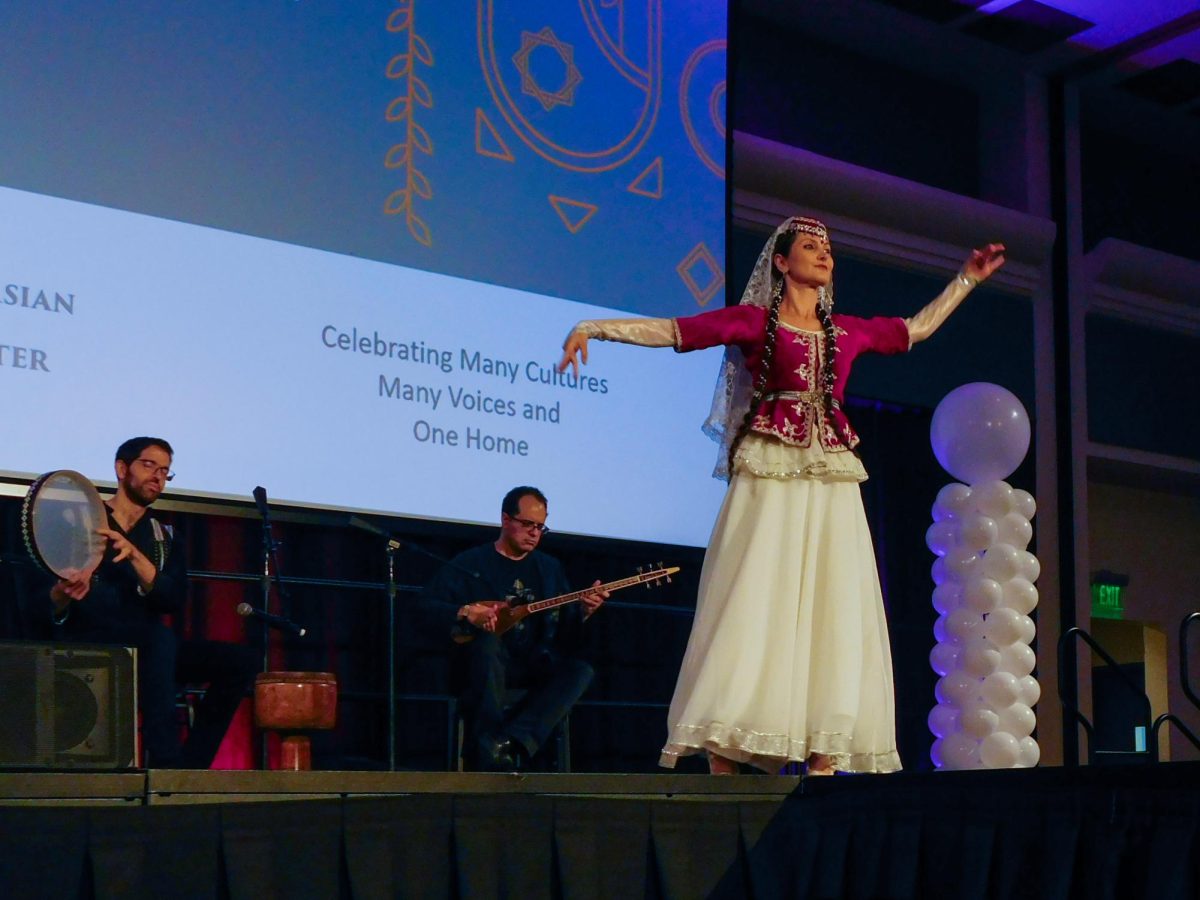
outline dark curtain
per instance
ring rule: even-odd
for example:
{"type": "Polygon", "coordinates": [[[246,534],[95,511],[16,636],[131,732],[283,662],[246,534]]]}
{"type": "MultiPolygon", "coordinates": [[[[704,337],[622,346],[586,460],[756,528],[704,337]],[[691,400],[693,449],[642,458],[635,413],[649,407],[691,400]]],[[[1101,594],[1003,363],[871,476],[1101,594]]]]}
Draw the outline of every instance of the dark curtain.
{"type": "Polygon", "coordinates": [[[501,791],[488,794],[416,794],[305,801],[116,807],[0,807],[0,879],[6,897],[121,897],[536,898],[955,898],[1193,898],[1200,889],[1200,763],[1178,763],[1113,770],[1014,770],[809,779],[788,798],[709,793],[686,796],[559,796],[501,791]]]}

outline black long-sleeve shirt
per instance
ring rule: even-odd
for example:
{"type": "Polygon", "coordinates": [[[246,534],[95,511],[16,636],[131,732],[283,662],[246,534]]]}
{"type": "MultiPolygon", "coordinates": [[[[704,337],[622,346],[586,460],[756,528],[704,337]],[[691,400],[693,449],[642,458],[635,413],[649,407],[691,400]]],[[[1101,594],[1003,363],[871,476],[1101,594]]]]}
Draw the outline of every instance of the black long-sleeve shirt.
{"type": "Polygon", "coordinates": [[[154,563],[159,570],[151,589],[144,594],[140,590],[137,574],[130,559],[114,562],[115,552],[110,546],[94,573],[88,594],[81,601],[71,601],[65,622],[61,626],[66,635],[87,633],[108,630],[121,625],[156,621],[160,615],[181,612],[186,601],[187,579],[187,560],[182,544],[166,526],[160,525],[162,541],[157,539],[151,513],[147,512],[127,533],[117,522],[106,505],[109,528],[123,535],[154,563]]]}

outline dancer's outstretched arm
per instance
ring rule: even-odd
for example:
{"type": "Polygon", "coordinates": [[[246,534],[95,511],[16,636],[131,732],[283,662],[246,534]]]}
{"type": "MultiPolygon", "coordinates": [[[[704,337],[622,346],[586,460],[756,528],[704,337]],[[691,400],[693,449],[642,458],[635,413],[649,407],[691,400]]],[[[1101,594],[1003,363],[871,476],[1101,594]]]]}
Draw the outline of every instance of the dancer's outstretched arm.
{"type": "Polygon", "coordinates": [[[984,247],[974,250],[959,274],[938,296],[914,316],[905,320],[908,330],[911,344],[915,344],[930,337],[944,322],[976,285],[985,280],[1004,264],[1005,247],[1001,244],[989,244],[984,247]]]}
{"type": "Polygon", "coordinates": [[[587,364],[589,338],[653,347],[676,347],[678,334],[674,319],[665,318],[627,319],[586,320],[578,323],[569,334],[563,345],[564,354],[557,367],[560,373],[570,365],[577,376],[579,364],[587,364]]]}

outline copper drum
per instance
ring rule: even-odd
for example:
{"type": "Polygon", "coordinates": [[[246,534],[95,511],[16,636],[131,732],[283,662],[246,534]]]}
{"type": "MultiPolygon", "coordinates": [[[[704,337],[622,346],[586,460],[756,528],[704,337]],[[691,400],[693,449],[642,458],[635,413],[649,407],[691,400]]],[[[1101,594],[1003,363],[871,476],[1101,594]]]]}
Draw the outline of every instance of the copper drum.
{"type": "Polygon", "coordinates": [[[255,722],[261,728],[287,731],[309,729],[333,729],[336,721],[337,691],[336,677],[333,673],[317,672],[266,672],[256,675],[255,694],[255,722]]]}

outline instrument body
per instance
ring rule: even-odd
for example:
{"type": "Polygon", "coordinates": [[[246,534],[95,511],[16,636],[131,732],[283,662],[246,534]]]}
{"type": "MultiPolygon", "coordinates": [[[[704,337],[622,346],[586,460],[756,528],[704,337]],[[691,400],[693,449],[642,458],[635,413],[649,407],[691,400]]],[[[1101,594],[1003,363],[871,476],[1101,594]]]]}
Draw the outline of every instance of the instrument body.
{"type": "Polygon", "coordinates": [[[83,474],[70,470],[57,470],[45,474],[33,482],[26,494],[21,509],[21,532],[26,549],[37,564],[48,572],[62,578],[71,578],[93,571],[102,561],[107,541],[97,530],[108,526],[107,511],[97,490],[83,474]]]}
{"type": "MultiPolygon", "coordinates": [[[[680,571],[679,567],[665,567],[660,568],[597,586],[526,604],[514,605],[504,600],[478,601],[484,605],[492,607],[498,613],[494,634],[501,635],[510,630],[525,618],[534,613],[544,611],[582,600],[586,596],[602,591],[612,592],[636,585],[645,585],[649,587],[671,580],[669,576],[680,571]]],[[[459,643],[466,643],[473,639],[473,635],[456,635],[454,640],[459,643]]]]}

